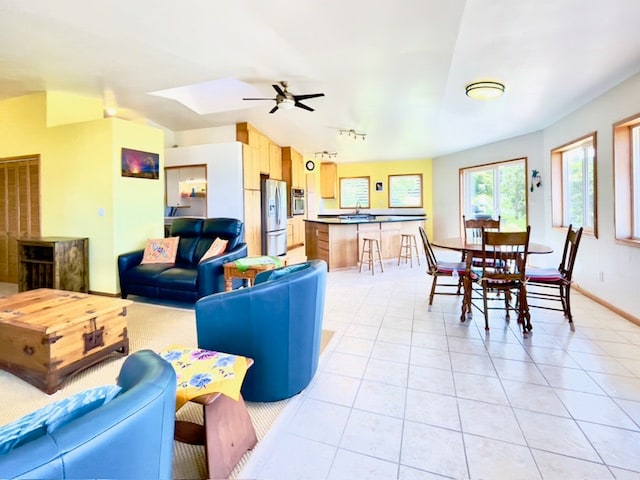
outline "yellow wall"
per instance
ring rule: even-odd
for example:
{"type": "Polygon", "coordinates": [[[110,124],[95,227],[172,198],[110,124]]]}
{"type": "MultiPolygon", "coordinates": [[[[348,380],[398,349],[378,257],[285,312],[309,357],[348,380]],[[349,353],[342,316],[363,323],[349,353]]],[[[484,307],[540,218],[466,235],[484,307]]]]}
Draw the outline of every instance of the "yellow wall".
{"type": "MultiPolygon", "coordinates": [[[[359,177],[368,176],[370,180],[370,198],[371,202],[370,209],[389,209],[388,188],[388,176],[400,174],[423,174],[423,207],[428,219],[432,218],[432,159],[424,160],[414,160],[379,162],[370,162],[338,164],[337,169],[338,182],[340,177],[359,177]],[[378,193],[375,189],[375,183],[383,182],[383,191],[378,193]]],[[[324,210],[335,210],[340,208],[339,198],[334,199],[324,199],[324,210]]],[[[427,220],[425,224],[425,229],[431,238],[433,235],[431,221],[427,220]]]]}
{"type": "Polygon", "coordinates": [[[59,125],[95,120],[103,118],[103,103],[102,99],[88,97],[84,97],[68,93],[58,92],[48,92],[47,97],[46,126],[51,127],[59,125]]]}
{"type": "Polygon", "coordinates": [[[163,131],[136,123],[117,120],[114,126],[114,138],[112,144],[113,154],[117,161],[112,163],[112,173],[115,180],[113,191],[114,250],[117,254],[143,248],[148,238],[162,238],[164,234],[164,207],[165,203],[164,140],[163,131]],[[160,154],[159,180],[121,177],[121,147],[132,148],[138,150],[160,154]]]}
{"type": "Polygon", "coordinates": [[[120,293],[117,278],[117,254],[137,248],[142,248],[147,238],[163,236],[163,210],[164,180],[126,178],[120,177],[120,156],[122,147],[160,153],[160,172],[163,173],[163,132],[158,129],[111,118],[102,119],[101,111],[91,99],[53,92],[46,92],[0,101],[0,158],[27,155],[40,155],[41,173],[41,232],[43,236],[73,236],[89,238],[89,251],[90,291],[113,294],[120,293]],[[65,114],[64,104],[68,111],[85,112],[86,120],[81,122],[78,114],[65,114]],[[47,120],[56,126],[46,128],[47,120]]]}

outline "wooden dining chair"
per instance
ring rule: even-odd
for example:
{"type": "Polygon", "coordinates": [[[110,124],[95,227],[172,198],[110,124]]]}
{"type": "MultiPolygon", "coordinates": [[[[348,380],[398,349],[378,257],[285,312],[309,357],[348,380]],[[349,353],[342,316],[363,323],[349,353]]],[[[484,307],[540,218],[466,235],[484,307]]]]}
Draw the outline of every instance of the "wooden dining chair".
{"type": "Polygon", "coordinates": [[[465,243],[482,243],[482,233],[484,230],[491,231],[500,231],[501,216],[498,216],[498,219],[488,218],[480,218],[466,219],[466,215],[463,215],[463,236],[465,243]]]}
{"type": "Polygon", "coordinates": [[[583,227],[576,229],[569,225],[565,241],[561,262],[557,268],[530,267],[526,269],[525,275],[527,279],[527,295],[529,299],[541,300],[541,303],[529,303],[529,307],[551,310],[562,311],[573,329],[573,318],[570,303],[570,295],[572,280],[572,275],[583,230],[583,227]],[[560,307],[555,306],[554,302],[560,302],[560,307]]]}
{"type": "Polygon", "coordinates": [[[504,309],[507,322],[510,318],[510,310],[517,312],[519,325],[522,325],[524,335],[532,329],[526,295],[526,287],[525,274],[530,232],[528,225],[525,232],[507,232],[483,231],[482,240],[481,269],[474,270],[474,284],[471,302],[473,306],[484,313],[485,321],[485,330],[489,332],[489,310],[504,309]],[[504,306],[489,306],[489,302],[503,302],[504,306]]]}
{"type": "Polygon", "coordinates": [[[434,295],[460,295],[459,291],[440,290],[436,291],[437,286],[442,287],[454,287],[458,289],[459,284],[456,277],[465,275],[467,265],[463,262],[446,262],[438,261],[435,255],[426,233],[423,227],[419,226],[419,231],[423,244],[428,268],[426,273],[433,277],[429,298],[429,309],[433,302],[434,295]],[[438,284],[438,278],[447,277],[455,279],[456,283],[442,283],[438,284]]]}
{"type": "MultiPolygon", "coordinates": [[[[482,243],[482,231],[500,231],[501,216],[498,216],[497,220],[492,218],[468,219],[463,214],[463,239],[465,244],[476,243],[482,243]]],[[[481,266],[481,262],[480,257],[474,256],[471,261],[472,266],[479,267],[481,266]]],[[[466,251],[462,251],[461,261],[466,262],[466,251]]],[[[463,287],[460,282],[459,290],[463,287]]]]}

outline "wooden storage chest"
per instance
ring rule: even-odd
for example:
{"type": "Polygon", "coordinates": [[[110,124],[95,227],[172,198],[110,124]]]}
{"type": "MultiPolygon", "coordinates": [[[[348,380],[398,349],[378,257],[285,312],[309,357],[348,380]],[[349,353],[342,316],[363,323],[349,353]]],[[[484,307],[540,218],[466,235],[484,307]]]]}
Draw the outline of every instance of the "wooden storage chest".
{"type": "Polygon", "coordinates": [[[49,394],[54,393],[68,376],[102,360],[115,351],[125,354],[129,353],[129,341],[127,333],[127,306],[133,302],[117,298],[51,289],[37,289],[16,294],[0,299],[0,368],[12,373],[49,394]]]}

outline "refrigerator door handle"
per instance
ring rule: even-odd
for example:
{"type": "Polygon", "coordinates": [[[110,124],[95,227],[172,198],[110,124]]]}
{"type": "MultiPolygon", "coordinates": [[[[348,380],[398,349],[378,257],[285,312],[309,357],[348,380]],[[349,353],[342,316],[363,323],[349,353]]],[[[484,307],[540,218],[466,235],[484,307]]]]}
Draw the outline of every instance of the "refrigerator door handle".
{"type": "Polygon", "coordinates": [[[280,188],[276,187],[275,191],[276,211],[276,223],[279,227],[281,223],[280,208],[280,188]]]}

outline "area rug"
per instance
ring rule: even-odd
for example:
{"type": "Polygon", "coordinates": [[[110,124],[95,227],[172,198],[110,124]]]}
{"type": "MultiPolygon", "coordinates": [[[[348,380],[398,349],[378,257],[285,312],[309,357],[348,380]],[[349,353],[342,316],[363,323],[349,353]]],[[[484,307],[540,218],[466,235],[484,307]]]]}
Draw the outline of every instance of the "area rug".
{"type": "MultiPolygon", "coordinates": [[[[37,388],[7,372],[0,370],[0,425],[7,423],[51,402],[64,398],[92,387],[114,383],[125,357],[115,354],[102,362],[69,378],[55,394],[47,395],[37,388]]],[[[136,302],[128,307],[128,328],[131,352],[143,349],[158,351],[171,344],[196,345],[195,312],[191,309],[165,307],[136,302]]],[[[207,478],[204,447],[175,442],[173,479],[190,479],[207,478]]],[[[263,403],[246,402],[259,441],[263,438],[288,401],[284,400],[279,402],[263,403]]],[[[202,423],[202,406],[189,402],[176,413],[177,418],[202,423]]],[[[235,478],[250,457],[251,452],[246,452],[229,478],[235,478]]],[[[334,332],[323,331],[322,349],[330,340],[334,332]]]]}

